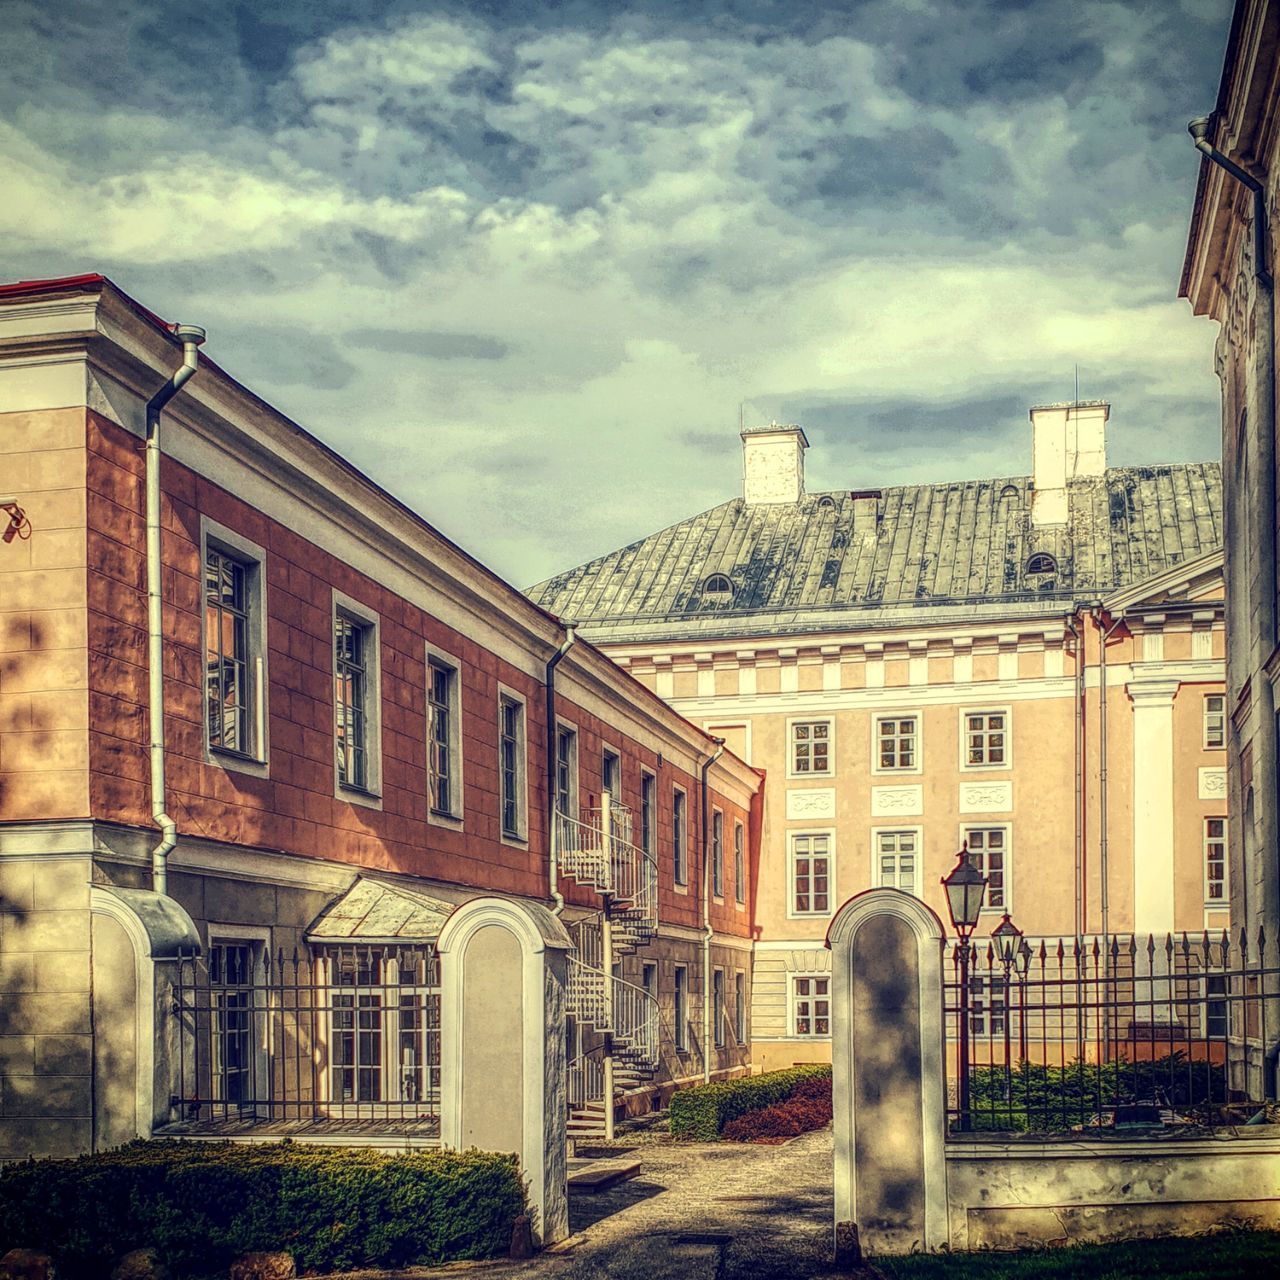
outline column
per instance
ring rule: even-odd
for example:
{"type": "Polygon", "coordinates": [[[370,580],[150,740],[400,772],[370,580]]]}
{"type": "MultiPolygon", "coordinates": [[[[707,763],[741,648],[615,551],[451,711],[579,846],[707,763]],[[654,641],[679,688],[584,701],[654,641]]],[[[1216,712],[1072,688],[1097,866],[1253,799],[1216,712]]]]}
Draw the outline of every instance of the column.
{"type": "Polygon", "coordinates": [[[1173,702],[1180,683],[1167,677],[1130,680],[1126,688],[1133,702],[1133,814],[1134,930],[1138,935],[1155,934],[1158,939],[1174,929],[1174,781],[1173,702]]]}

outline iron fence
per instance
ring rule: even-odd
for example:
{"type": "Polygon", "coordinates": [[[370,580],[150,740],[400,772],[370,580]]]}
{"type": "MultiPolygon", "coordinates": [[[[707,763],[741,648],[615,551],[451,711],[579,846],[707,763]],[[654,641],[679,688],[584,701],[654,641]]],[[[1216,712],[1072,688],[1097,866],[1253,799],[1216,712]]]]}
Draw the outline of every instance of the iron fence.
{"type": "Polygon", "coordinates": [[[174,1126],[187,1131],[316,1128],[338,1132],[403,1133],[423,1137],[438,1136],[440,1049],[439,961],[431,944],[322,947],[288,956],[257,942],[215,941],[203,955],[183,955],[176,965],[171,1003],[181,1092],[171,1099],[174,1126]]]}
{"type": "Polygon", "coordinates": [[[1060,1132],[1240,1122],[1256,1112],[1266,1098],[1264,1059],[1280,1027],[1280,955],[1261,931],[1255,939],[1220,934],[1044,939],[1008,959],[994,943],[951,946],[944,983],[949,1124],[952,1131],[1060,1132]]]}

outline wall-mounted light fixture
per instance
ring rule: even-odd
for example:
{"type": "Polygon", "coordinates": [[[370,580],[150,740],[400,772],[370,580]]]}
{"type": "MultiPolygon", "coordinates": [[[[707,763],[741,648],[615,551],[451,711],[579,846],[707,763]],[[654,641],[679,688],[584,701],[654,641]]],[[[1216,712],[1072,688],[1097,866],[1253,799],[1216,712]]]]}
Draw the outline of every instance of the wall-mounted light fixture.
{"type": "Polygon", "coordinates": [[[7,517],[7,521],[0,536],[0,540],[8,544],[16,537],[26,538],[30,536],[30,525],[25,512],[15,497],[0,497],[0,513],[7,517]]]}

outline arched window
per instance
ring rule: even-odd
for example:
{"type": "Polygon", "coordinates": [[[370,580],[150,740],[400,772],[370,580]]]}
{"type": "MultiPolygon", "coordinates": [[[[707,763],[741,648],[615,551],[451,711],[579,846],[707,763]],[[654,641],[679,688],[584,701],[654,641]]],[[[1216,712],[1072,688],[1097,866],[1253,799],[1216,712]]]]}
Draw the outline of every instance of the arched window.
{"type": "Polygon", "coordinates": [[[1015,485],[1011,484],[1005,484],[1002,488],[999,494],[999,499],[1002,501],[1010,500],[1018,497],[1019,491],[1015,485]]]}
{"type": "Polygon", "coordinates": [[[726,575],[717,573],[709,576],[705,581],[702,588],[702,595],[705,600],[714,603],[722,603],[732,599],[734,594],[734,587],[732,582],[726,575]]]}
{"type": "Polygon", "coordinates": [[[1029,575],[1038,575],[1055,574],[1057,570],[1057,564],[1053,557],[1046,553],[1036,553],[1031,556],[1027,563],[1025,572],[1029,575]]]}
{"type": "Polygon", "coordinates": [[[820,509],[834,509],[836,504],[833,498],[829,495],[823,495],[818,498],[816,506],[820,509]]]}

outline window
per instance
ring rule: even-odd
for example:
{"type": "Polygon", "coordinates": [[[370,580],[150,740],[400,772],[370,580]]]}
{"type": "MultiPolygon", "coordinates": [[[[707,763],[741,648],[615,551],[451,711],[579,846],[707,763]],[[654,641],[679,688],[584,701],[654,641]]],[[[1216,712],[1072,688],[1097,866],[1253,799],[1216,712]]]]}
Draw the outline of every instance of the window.
{"type": "Polygon", "coordinates": [[[686,794],[677,788],[673,793],[673,857],[674,877],[676,885],[686,885],[688,881],[687,854],[687,801],[686,794]]]}
{"type": "Polygon", "coordinates": [[[657,995],[657,963],[647,962],[642,965],[642,988],[649,997],[656,999],[657,995]]]}
{"type": "Polygon", "coordinates": [[[654,855],[656,846],[655,813],[656,779],[652,773],[642,772],[641,779],[640,829],[641,849],[650,856],[654,855]]]}
{"type": "Polygon", "coordinates": [[[719,1049],[725,1046],[725,975],[723,969],[717,968],[713,970],[713,1000],[712,1005],[714,1045],[719,1049]]]}
{"type": "Polygon", "coordinates": [[[253,1030],[256,957],[253,942],[212,941],[209,952],[212,1061],[212,1096],[219,1101],[244,1106],[254,1104],[257,1091],[257,1053],[253,1030]]]}
{"type": "Polygon", "coordinates": [[[615,801],[620,799],[620,759],[617,753],[606,748],[602,753],[602,790],[609,793],[610,797],[615,801]]]}
{"type": "Polygon", "coordinates": [[[713,812],[712,821],[712,842],[711,859],[712,895],[717,898],[724,898],[724,852],[723,843],[724,827],[723,814],[718,810],[713,812]]]}
{"type": "Polygon", "coordinates": [[[499,761],[501,828],[504,836],[518,839],[523,838],[525,817],[524,788],[525,765],[524,736],[525,732],[523,703],[507,693],[499,696],[499,761]]]}
{"type": "Polygon", "coordinates": [[[245,563],[209,544],[206,551],[205,602],[206,690],[208,744],[211,749],[251,757],[259,755],[256,734],[258,681],[252,649],[251,586],[258,566],[245,563]]]}
{"type": "Polygon", "coordinates": [[[830,1034],[830,977],[793,977],[793,1030],[796,1037],[809,1037],[826,1036],[830,1034]]]}
{"type": "Polygon", "coordinates": [[[878,717],[875,721],[875,771],[918,771],[918,717],[912,716],[878,717]]]}
{"type": "Polygon", "coordinates": [[[558,813],[576,819],[576,771],[577,736],[574,730],[561,725],[557,727],[556,750],[556,806],[558,813]]]}
{"type": "Polygon", "coordinates": [[[686,966],[678,965],[674,969],[674,986],[673,1009],[675,1047],[678,1052],[688,1051],[688,972],[686,966]]]}
{"type": "Polygon", "coordinates": [[[330,1019],[330,1100],[340,1104],[420,1101],[439,1090],[439,968],[433,951],[399,951],[392,956],[380,948],[339,948],[328,954],[332,1001],[330,1019]]]}
{"type": "Polygon", "coordinates": [[[745,904],[746,898],[745,849],[745,830],[742,822],[734,822],[734,871],[735,901],[739,904],[745,904]]]}
{"type": "Polygon", "coordinates": [[[1228,906],[1227,869],[1227,819],[1223,817],[1211,817],[1204,820],[1205,898],[1206,905],[1228,906]]]}
{"type": "Polygon", "coordinates": [[[1204,746],[1206,750],[1226,748],[1226,738],[1225,696],[1219,694],[1205,696],[1203,711],[1203,736],[1204,746]]]}
{"type": "Polygon", "coordinates": [[[732,603],[736,591],[730,578],[723,574],[712,574],[704,581],[701,592],[703,604],[709,606],[719,605],[732,603]]]}
{"type": "Polygon", "coordinates": [[[1007,984],[1003,979],[974,977],[970,982],[970,1033],[976,1036],[990,1035],[995,1036],[1001,1035],[1006,1031],[1007,1005],[1007,984]]]}
{"type": "Polygon", "coordinates": [[[1011,898],[1009,882],[1009,835],[1007,826],[990,828],[966,828],[963,832],[963,839],[967,842],[972,863],[988,878],[983,909],[1011,911],[1011,898]]]}
{"type": "Polygon", "coordinates": [[[1038,553],[1033,555],[1028,559],[1025,571],[1027,575],[1034,575],[1057,574],[1057,565],[1055,560],[1051,555],[1044,553],[1038,553]]]}
{"type": "Polygon", "coordinates": [[[1223,976],[1205,976],[1205,1033],[1207,1037],[1215,1039],[1226,1039],[1229,1031],[1227,978],[1223,976]]]}
{"type": "Polygon", "coordinates": [[[963,768],[1008,768],[1010,761],[1008,732],[1009,712],[1002,711],[976,711],[963,713],[963,768]]]}
{"type": "Polygon", "coordinates": [[[911,893],[918,893],[918,867],[919,833],[914,830],[898,831],[880,831],[876,832],[877,886],[898,888],[911,893]]]}
{"type": "Polygon", "coordinates": [[[461,817],[460,756],[460,729],[458,709],[459,683],[457,668],[432,655],[427,664],[428,690],[428,771],[430,807],[435,814],[450,817],[461,817]]]}
{"type": "Polygon", "coordinates": [[[739,1047],[746,1042],[746,995],[745,974],[739,970],[735,975],[734,1033],[739,1047]]]}
{"type": "Polygon", "coordinates": [[[829,834],[795,834],[791,835],[792,915],[824,915],[830,913],[830,878],[831,866],[829,834]]]}
{"type": "Polygon", "coordinates": [[[375,777],[374,762],[371,757],[372,730],[374,719],[373,696],[376,690],[376,627],[371,623],[340,609],[335,614],[335,667],[336,753],[338,781],[341,786],[366,792],[374,790],[375,777]]]}
{"type": "Polygon", "coordinates": [[[816,721],[795,721],[790,726],[791,746],[791,776],[822,776],[831,774],[830,746],[832,725],[829,720],[816,721]]]}

